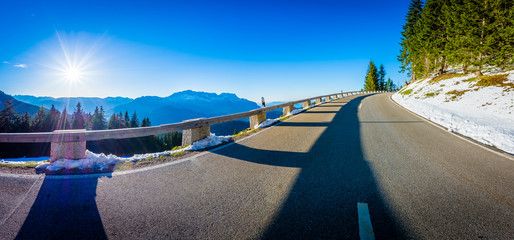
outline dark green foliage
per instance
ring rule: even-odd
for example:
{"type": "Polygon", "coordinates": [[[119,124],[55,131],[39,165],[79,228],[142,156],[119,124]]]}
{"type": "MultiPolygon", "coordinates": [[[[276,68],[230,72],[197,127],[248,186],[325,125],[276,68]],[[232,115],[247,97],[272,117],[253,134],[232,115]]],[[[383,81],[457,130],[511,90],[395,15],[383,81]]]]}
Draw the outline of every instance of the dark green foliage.
{"type": "Polygon", "coordinates": [[[144,117],[141,123],[141,127],[147,127],[151,126],[151,123],[148,117],[145,118],[144,117]]]}
{"type": "Polygon", "coordinates": [[[94,112],[87,120],[86,129],[91,130],[103,130],[107,128],[105,117],[105,114],[103,108],[104,107],[100,107],[100,110],[97,106],[94,112]]]}
{"type": "Polygon", "coordinates": [[[159,135],[159,142],[161,146],[161,151],[170,150],[174,147],[183,145],[182,144],[182,133],[180,132],[170,132],[172,133],[168,133],[161,135],[159,135]]]}
{"type": "Polygon", "coordinates": [[[130,119],[128,113],[128,111],[126,111],[124,117],[124,126],[122,126],[126,128],[130,127],[130,119]]]}
{"type": "Polygon", "coordinates": [[[77,105],[77,106],[74,113],[72,114],[72,118],[71,129],[84,129],[85,127],[86,116],[85,115],[82,109],[80,102],[77,105]]]}
{"type": "Polygon", "coordinates": [[[387,81],[385,84],[385,89],[383,90],[389,91],[391,92],[396,90],[395,84],[393,82],[389,77],[387,81]]]}
{"type": "Polygon", "coordinates": [[[378,71],[375,65],[371,59],[370,61],[365,79],[364,91],[370,91],[377,90],[378,88],[378,71]]]}
{"type": "Polygon", "coordinates": [[[372,60],[371,60],[369,64],[365,80],[365,84],[363,89],[361,90],[366,91],[392,91],[388,89],[394,89],[394,85],[390,79],[388,79],[390,85],[388,85],[385,81],[386,72],[384,67],[382,63],[379,68],[377,70],[376,66],[372,60]]]}
{"type": "Polygon", "coordinates": [[[130,128],[134,128],[139,127],[139,122],[136,112],[134,112],[131,119],[130,118],[129,126],[130,128]]]}
{"type": "Polygon", "coordinates": [[[385,90],[385,78],[386,72],[382,63],[379,68],[378,75],[378,86],[377,90],[385,90]]]}
{"type": "Polygon", "coordinates": [[[14,132],[16,128],[15,125],[19,118],[15,113],[13,109],[12,102],[8,100],[4,103],[5,108],[1,111],[0,112],[0,129],[4,132],[14,132]]]}
{"type": "Polygon", "coordinates": [[[43,132],[45,127],[45,123],[46,111],[42,106],[38,110],[34,116],[32,120],[32,131],[35,132],[43,132]]]}
{"type": "Polygon", "coordinates": [[[460,67],[466,74],[470,68],[477,72],[477,75],[481,75],[481,70],[484,65],[503,67],[513,63],[514,59],[514,0],[427,0],[424,7],[420,0],[412,0],[406,16],[406,22],[403,27],[401,43],[401,50],[398,59],[401,63],[401,72],[406,71],[412,73],[413,79],[417,77],[424,77],[432,73],[442,74],[448,66],[460,67]]]}
{"type": "MultiPolygon", "coordinates": [[[[406,15],[406,22],[401,33],[402,36],[400,44],[401,46],[400,54],[397,59],[401,62],[401,68],[400,72],[407,72],[408,75],[411,75],[414,62],[419,62],[413,59],[419,59],[420,55],[416,48],[413,47],[418,44],[417,40],[416,35],[417,26],[418,22],[421,17],[421,13],[423,8],[423,4],[422,0],[412,0],[409,7],[408,11],[406,15]]],[[[415,79],[415,75],[411,76],[415,79]]]]}

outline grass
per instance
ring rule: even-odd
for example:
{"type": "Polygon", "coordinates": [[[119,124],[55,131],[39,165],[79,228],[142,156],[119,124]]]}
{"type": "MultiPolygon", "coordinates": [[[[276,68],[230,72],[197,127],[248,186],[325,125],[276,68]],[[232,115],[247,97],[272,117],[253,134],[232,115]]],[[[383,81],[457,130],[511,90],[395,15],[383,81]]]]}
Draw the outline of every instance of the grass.
{"type": "Polygon", "coordinates": [[[428,82],[430,82],[432,83],[441,81],[446,79],[450,79],[451,78],[464,76],[463,74],[455,73],[446,73],[448,74],[443,74],[436,77],[435,77],[428,82]]]}
{"type": "Polygon", "coordinates": [[[408,90],[404,90],[400,92],[400,94],[405,95],[410,95],[412,93],[412,89],[406,89],[408,90]]]}
{"type": "Polygon", "coordinates": [[[433,97],[439,95],[439,92],[434,93],[432,92],[428,93],[426,93],[425,96],[426,98],[431,97],[433,97]]]}
{"type": "Polygon", "coordinates": [[[447,91],[446,95],[452,95],[449,100],[452,101],[457,99],[457,97],[459,97],[463,95],[467,92],[471,90],[464,90],[460,91],[456,90],[453,90],[448,92],[447,91]]]}
{"type": "Polygon", "coordinates": [[[485,87],[494,86],[510,88],[514,88],[514,83],[508,82],[507,78],[508,74],[500,74],[496,75],[489,75],[480,77],[476,84],[475,85],[479,87],[485,87]]]}
{"type": "MultiPolygon", "coordinates": [[[[19,168],[23,169],[34,168],[40,165],[41,162],[40,162],[31,161],[20,164],[10,164],[0,163],[0,167],[11,168],[19,168]]],[[[50,163],[47,161],[43,161],[43,163],[50,163]]]]}

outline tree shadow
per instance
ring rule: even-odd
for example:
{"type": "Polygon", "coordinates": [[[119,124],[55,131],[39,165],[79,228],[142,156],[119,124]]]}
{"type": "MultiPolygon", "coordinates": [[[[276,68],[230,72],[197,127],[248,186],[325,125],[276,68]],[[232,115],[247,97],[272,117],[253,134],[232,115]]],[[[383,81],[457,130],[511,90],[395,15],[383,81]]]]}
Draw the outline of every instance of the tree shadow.
{"type": "Polygon", "coordinates": [[[273,166],[292,167],[302,169],[277,215],[262,236],[263,239],[359,239],[359,232],[357,206],[358,202],[368,203],[374,232],[377,239],[397,239],[408,238],[402,226],[397,222],[381,192],[374,174],[363,153],[360,136],[360,125],[357,113],[359,104],[367,96],[361,96],[350,101],[339,110],[331,122],[319,124],[309,123],[285,122],[275,127],[300,126],[322,126],[327,127],[308,153],[297,153],[257,149],[238,144],[215,152],[218,154],[245,161],[273,166]]]}
{"type": "Polygon", "coordinates": [[[90,175],[86,178],[74,178],[74,175],[64,179],[55,179],[47,176],[44,180],[41,186],[37,197],[31,208],[29,213],[15,239],[107,239],[107,238],[95,200],[98,180],[101,176],[90,175]]]}

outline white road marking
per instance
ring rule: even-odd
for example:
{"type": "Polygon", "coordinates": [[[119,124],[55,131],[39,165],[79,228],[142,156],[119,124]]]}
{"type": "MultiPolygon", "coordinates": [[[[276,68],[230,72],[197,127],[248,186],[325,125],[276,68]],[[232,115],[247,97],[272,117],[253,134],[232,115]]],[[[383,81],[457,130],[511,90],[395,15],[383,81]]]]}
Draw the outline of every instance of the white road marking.
{"type": "Polygon", "coordinates": [[[358,213],[359,233],[360,239],[363,240],[374,240],[375,238],[371,222],[370,217],[369,211],[367,203],[363,203],[359,202],[357,203],[358,213]]]}
{"type": "Polygon", "coordinates": [[[359,111],[360,110],[362,106],[362,102],[361,102],[358,107],[359,111]]]}

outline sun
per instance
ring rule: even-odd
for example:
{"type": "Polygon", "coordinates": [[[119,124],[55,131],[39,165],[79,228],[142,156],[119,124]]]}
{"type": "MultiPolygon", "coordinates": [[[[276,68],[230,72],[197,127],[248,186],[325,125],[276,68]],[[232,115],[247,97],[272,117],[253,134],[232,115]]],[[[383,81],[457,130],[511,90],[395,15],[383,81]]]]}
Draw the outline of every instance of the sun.
{"type": "Polygon", "coordinates": [[[52,61],[45,62],[43,65],[53,70],[49,75],[56,76],[55,80],[59,83],[67,84],[74,89],[76,89],[81,86],[85,86],[92,78],[94,76],[98,76],[99,71],[96,68],[101,60],[99,60],[97,54],[100,48],[105,44],[102,37],[97,38],[88,35],[74,34],[67,34],[56,31],[56,41],[49,48],[48,55],[52,57],[52,61]]]}
{"type": "Polygon", "coordinates": [[[80,80],[80,79],[84,77],[84,73],[80,68],[73,66],[69,66],[71,67],[65,68],[63,72],[65,79],[71,82],[75,82],[80,80]]]}

